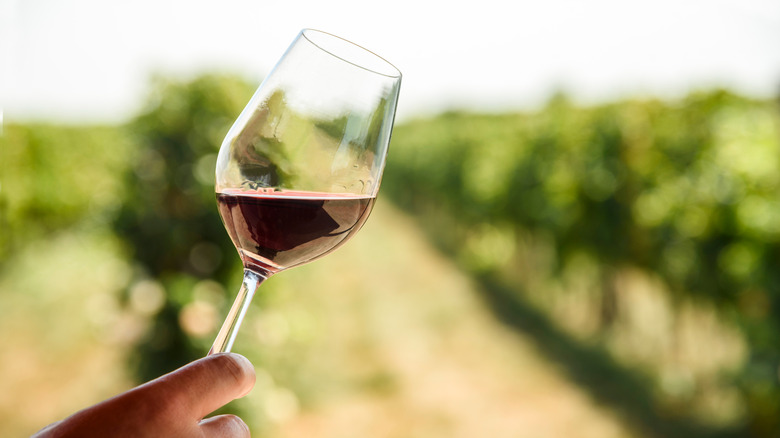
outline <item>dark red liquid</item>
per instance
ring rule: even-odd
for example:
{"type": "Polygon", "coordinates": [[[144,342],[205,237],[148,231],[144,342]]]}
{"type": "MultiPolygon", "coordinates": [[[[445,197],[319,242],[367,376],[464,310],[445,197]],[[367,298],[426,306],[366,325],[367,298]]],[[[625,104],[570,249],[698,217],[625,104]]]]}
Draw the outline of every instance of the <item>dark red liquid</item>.
{"type": "Polygon", "coordinates": [[[342,244],[364,224],[376,198],[360,195],[283,191],[232,191],[217,194],[218,207],[224,223],[233,242],[238,249],[246,268],[265,274],[271,274],[280,270],[311,261],[335,249],[342,244]]]}

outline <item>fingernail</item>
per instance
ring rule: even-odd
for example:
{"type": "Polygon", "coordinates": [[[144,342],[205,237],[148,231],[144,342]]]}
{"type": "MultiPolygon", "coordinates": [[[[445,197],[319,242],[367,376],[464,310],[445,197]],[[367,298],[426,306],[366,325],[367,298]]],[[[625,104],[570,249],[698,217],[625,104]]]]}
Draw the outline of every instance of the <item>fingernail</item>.
{"type": "Polygon", "coordinates": [[[228,354],[236,360],[240,365],[248,370],[251,370],[252,374],[254,374],[254,367],[252,363],[244,356],[240,354],[236,353],[226,353],[228,354]]]}
{"type": "Polygon", "coordinates": [[[251,376],[251,384],[247,386],[246,390],[238,397],[242,397],[248,394],[252,389],[254,387],[256,376],[255,370],[253,365],[247,358],[242,355],[235,353],[225,353],[232,357],[234,361],[242,367],[248,376],[251,376]]]}

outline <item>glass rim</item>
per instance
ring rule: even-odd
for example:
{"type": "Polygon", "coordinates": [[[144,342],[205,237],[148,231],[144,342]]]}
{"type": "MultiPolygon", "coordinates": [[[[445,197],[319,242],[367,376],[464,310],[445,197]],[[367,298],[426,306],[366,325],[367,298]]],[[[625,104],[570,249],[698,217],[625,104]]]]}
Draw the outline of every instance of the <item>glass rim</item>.
{"type": "Polygon", "coordinates": [[[311,28],[305,28],[299,33],[308,41],[321,50],[341,60],[364,70],[383,76],[390,78],[402,78],[402,73],[398,68],[384,58],[372,51],[360,45],[331,33],[311,28]],[[350,60],[319,44],[310,36],[313,34],[318,34],[339,40],[372,56],[390,68],[388,72],[379,71],[378,69],[365,66],[350,60]]]}

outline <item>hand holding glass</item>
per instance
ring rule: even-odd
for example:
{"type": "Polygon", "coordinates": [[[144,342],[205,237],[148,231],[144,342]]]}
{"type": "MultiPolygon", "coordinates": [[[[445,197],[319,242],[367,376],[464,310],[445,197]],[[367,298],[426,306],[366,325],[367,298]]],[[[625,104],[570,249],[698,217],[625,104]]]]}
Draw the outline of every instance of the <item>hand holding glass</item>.
{"type": "Polygon", "coordinates": [[[298,36],[260,86],[223,141],[216,165],[216,190],[218,207],[226,228],[243,261],[244,277],[241,289],[209,353],[230,351],[241,323],[257,287],[269,276],[288,268],[312,261],[336,249],[358,231],[369,215],[379,188],[391,134],[402,74],[385,60],[361,47],[328,33],[305,28],[298,36]]]}

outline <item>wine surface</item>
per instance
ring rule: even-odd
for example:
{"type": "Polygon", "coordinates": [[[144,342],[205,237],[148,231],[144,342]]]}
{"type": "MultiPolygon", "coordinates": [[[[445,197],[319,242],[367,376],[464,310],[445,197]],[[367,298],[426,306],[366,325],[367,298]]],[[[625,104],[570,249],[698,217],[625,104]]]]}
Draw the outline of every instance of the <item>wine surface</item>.
{"type": "Polygon", "coordinates": [[[243,261],[245,267],[265,275],[308,262],[328,253],[342,244],[364,224],[376,198],[362,195],[292,191],[250,191],[236,190],[217,193],[218,208],[224,224],[243,261]]]}

